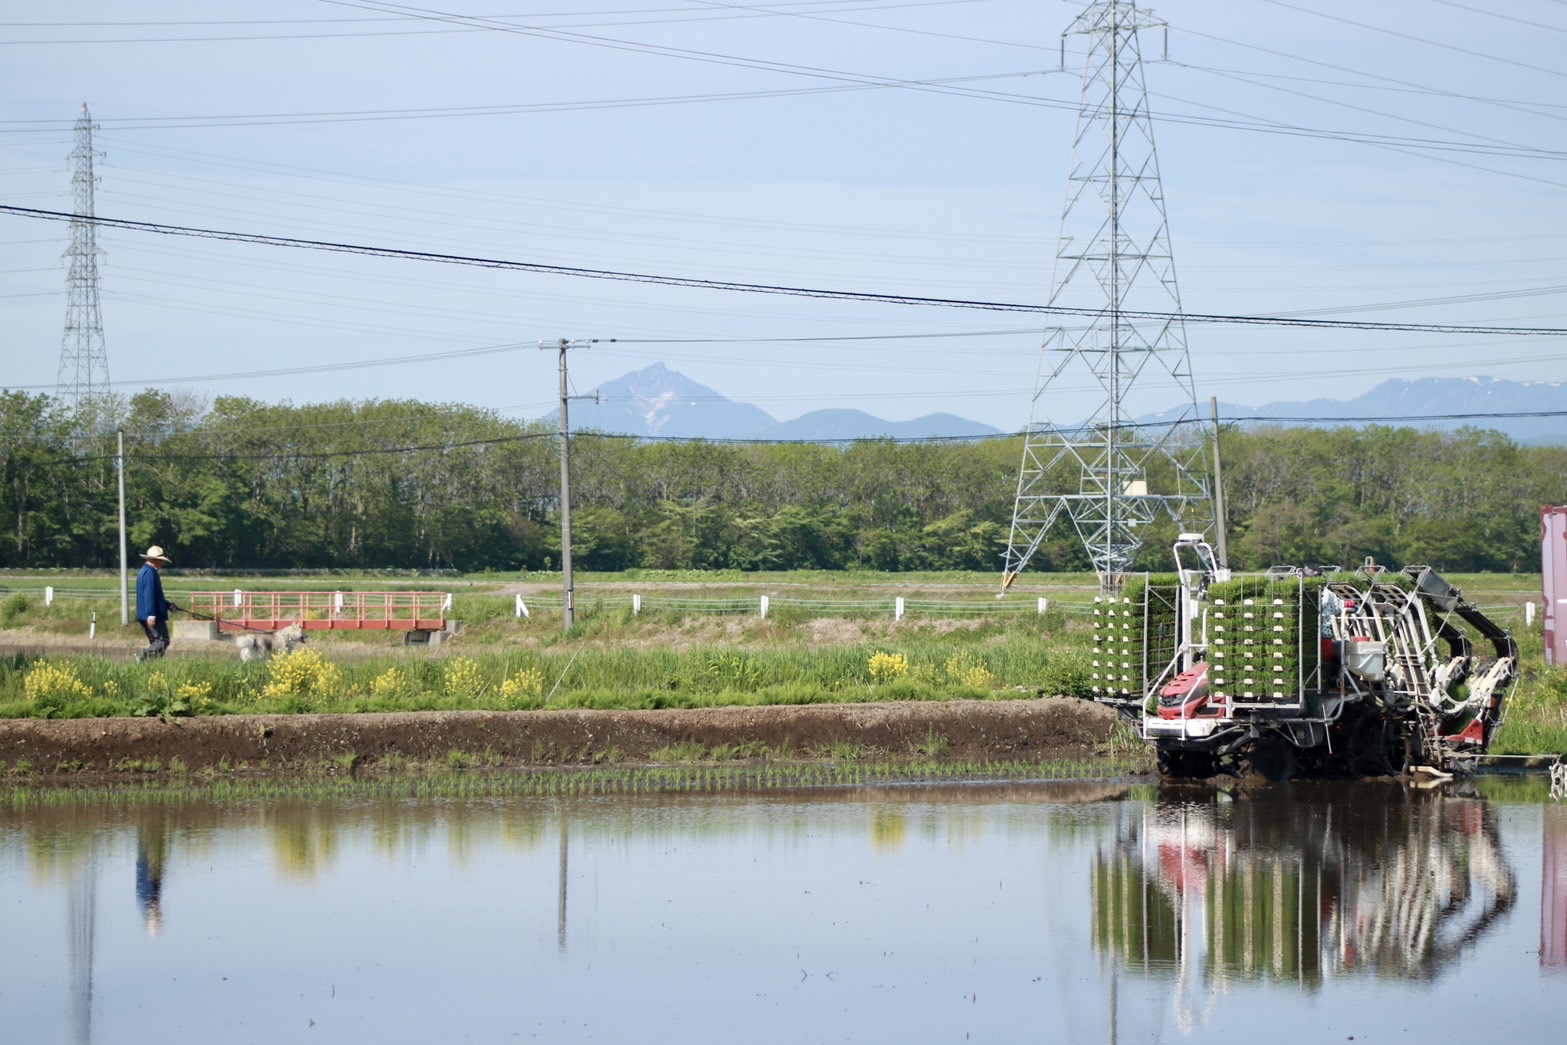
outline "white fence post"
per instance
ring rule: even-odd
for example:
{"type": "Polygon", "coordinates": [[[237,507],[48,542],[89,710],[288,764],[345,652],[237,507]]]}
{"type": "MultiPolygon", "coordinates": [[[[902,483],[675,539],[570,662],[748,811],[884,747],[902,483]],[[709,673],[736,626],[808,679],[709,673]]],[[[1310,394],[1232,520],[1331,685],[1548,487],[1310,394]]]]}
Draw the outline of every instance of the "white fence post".
{"type": "Polygon", "coordinates": [[[45,606],[51,606],[54,598],[54,588],[51,586],[46,586],[45,593],[45,606]]]}
{"type": "Polygon", "coordinates": [[[334,609],[336,613],[340,615],[344,607],[344,595],[341,591],[335,593],[334,604],[334,609]]]}
{"type": "Polygon", "coordinates": [[[1048,597],[1038,597],[1038,607],[1037,605],[1038,614],[1042,615],[1046,613],[1048,609],[1048,597]]]}
{"type": "Polygon", "coordinates": [[[447,593],[443,601],[442,608],[443,612],[449,612],[452,610],[453,602],[453,593],[447,593]]]}
{"type": "Polygon", "coordinates": [[[1525,626],[1532,626],[1534,622],[1536,610],[1536,604],[1531,601],[1524,604],[1525,618],[1525,626]]]}
{"type": "Polygon", "coordinates": [[[765,620],[767,618],[769,609],[769,596],[763,594],[760,598],[760,617],[765,620]]]}
{"type": "Polygon", "coordinates": [[[233,606],[237,608],[242,607],[242,589],[234,589],[233,594],[233,606]]]}
{"type": "Polygon", "coordinates": [[[632,609],[634,615],[639,615],[641,610],[641,604],[642,598],[640,594],[634,593],[632,596],[632,609]]]}
{"type": "Polygon", "coordinates": [[[515,616],[518,618],[531,618],[531,614],[526,606],[522,596],[519,593],[515,598],[515,616]]]}
{"type": "Polygon", "coordinates": [[[895,620],[901,620],[905,613],[905,598],[900,596],[895,599],[895,620]]]}

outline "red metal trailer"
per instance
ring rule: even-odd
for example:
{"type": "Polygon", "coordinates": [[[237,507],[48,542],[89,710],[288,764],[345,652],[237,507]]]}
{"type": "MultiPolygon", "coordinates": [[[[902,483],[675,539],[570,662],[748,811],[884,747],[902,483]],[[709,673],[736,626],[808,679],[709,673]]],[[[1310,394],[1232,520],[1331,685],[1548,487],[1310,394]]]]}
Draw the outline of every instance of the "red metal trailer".
{"type": "Polygon", "coordinates": [[[254,592],[237,590],[228,592],[192,592],[189,607],[193,615],[216,621],[220,632],[262,631],[273,632],[296,624],[308,630],[440,632],[445,629],[452,596],[443,592],[254,592]]]}

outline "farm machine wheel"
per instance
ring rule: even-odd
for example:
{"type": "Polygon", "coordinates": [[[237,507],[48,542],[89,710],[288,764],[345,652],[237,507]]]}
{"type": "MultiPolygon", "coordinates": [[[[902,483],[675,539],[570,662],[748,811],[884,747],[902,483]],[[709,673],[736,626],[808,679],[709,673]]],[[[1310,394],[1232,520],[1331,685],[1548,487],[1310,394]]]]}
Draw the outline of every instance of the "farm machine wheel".
{"type": "Polygon", "coordinates": [[[1280,738],[1263,739],[1252,747],[1246,758],[1246,762],[1251,772],[1271,782],[1283,782],[1292,779],[1296,775],[1297,764],[1295,748],[1280,738]]]}
{"type": "Polygon", "coordinates": [[[1163,776],[1190,779],[1207,779],[1219,774],[1219,762],[1216,756],[1207,752],[1159,748],[1157,755],[1159,773],[1163,776]]]}

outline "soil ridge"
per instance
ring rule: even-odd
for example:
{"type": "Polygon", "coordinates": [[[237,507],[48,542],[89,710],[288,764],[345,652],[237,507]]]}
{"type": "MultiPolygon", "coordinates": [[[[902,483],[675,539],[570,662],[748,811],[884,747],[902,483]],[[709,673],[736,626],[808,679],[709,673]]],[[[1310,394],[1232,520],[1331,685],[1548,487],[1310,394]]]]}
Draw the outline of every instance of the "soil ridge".
{"type": "Polygon", "coordinates": [[[213,768],[283,770],[360,760],[373,762],[395,757],[418,760],[444,759],[454,752],[483,756],[491,765],[524,766],[652,761],[656,754],[678,745],[700,745],[707,750],[750,746],[774,757],[825,757],[838,744],[856,745],[868,757],[920,756],[976,761],[1089,759],[1106,753],[1114,731],[1115,713],[1090,701],[1055,696],[1036,700],[911,702],[645,710],[426,711],[349,714],[280,714],[170,718],[0,719],[0,768],[44,773],[93,771],[106,772],[178,763],[192,770],[213,768]]]}

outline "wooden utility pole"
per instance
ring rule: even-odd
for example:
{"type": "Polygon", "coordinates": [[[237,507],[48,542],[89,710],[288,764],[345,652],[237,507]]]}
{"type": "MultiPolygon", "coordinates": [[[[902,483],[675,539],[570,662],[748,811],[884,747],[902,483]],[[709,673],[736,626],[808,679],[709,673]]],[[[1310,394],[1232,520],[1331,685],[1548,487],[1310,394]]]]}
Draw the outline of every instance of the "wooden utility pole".
{"type": "Polygon", "coordinates": [[[123,431],[119,431],[117,435],[118,509],[120,583],[121,622],[123,627],[129,624],[128,597],[128,561],[125,498],[125,465],[123,441],[123,431]]]}

